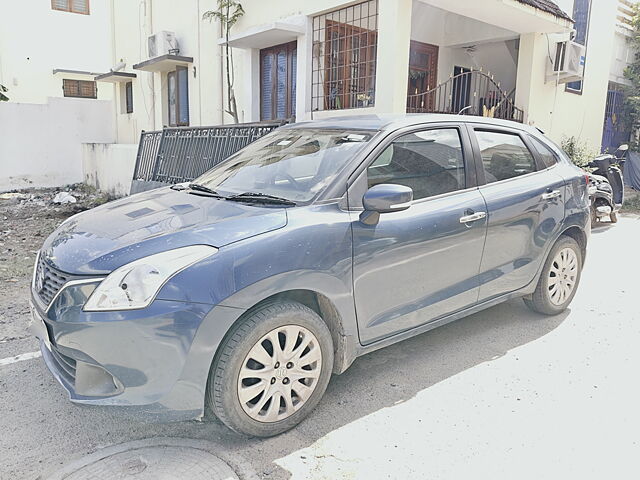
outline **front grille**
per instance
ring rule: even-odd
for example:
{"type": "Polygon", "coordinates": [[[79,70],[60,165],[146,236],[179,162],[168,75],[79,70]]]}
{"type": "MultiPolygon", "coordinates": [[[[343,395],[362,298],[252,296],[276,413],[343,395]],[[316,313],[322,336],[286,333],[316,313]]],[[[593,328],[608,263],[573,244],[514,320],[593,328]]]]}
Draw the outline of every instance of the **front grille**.
{"type": "Polygon", "coordinates": [[[75,385],[76,371],[76,360],[59,352],[56,347],[52,345],[51,351],[52,357],[57,367],[59,373],[65,380],[69,385],[73,386],[75,385]]]}
{"type": "Polygon", "coordinates": [[[38,296],[45,305],[49,305],[55,296],[65,283],[67,283],[73,276],[57,269],[52,266],[40,254],[36,268],[34,284],[35,291],[38,296]]]}

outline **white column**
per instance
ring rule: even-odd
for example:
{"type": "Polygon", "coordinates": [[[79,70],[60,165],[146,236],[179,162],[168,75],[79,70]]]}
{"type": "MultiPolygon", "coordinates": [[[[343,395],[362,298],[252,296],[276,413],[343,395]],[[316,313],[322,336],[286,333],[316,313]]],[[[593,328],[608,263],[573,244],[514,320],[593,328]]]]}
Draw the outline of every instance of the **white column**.
{"type": "Polygon", "coordinates": [[[410,42],[411,34],[412,0],[379,0],[377,58],[375,112],[380,113],[405,113],[406,109],[410,42]]]}

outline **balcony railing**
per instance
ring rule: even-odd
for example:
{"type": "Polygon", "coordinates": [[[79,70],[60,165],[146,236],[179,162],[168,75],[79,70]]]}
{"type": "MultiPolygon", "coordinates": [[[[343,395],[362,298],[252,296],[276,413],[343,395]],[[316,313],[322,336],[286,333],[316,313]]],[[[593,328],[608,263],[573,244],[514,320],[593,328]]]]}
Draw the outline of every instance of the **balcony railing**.
{"type": "Polygon", "coordinates": [[[512,95],[501,89],[499,83],[495,81],[493,77],[481,71],[474,70],[457,74],[445,82],[423,93],[408,95],[407,100],[407,113],[435,113],[462,114],[498,118],[520,122],[524,122],[524,111],[515,106],[512,95]]]}

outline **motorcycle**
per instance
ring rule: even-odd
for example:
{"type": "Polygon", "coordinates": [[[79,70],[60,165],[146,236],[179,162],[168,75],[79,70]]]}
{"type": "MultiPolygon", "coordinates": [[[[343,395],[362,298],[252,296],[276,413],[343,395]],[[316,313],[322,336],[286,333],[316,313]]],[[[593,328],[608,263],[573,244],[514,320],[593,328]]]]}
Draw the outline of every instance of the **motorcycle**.
{"type": "Polygon", "coordinates": [[[628,145],[623,144],[612,154],[605,154],[597,156],[588,166],[594,170],[588,172],[589,178],[589,185],[588,190],[591,203],[591,218],[592,224],[605,217],[609,216],[611,222],[615,224],[618,220],[618,213],[622,206],[624,201],[623,164],[624,166],[626,152],[628,151],[628,145]]]}

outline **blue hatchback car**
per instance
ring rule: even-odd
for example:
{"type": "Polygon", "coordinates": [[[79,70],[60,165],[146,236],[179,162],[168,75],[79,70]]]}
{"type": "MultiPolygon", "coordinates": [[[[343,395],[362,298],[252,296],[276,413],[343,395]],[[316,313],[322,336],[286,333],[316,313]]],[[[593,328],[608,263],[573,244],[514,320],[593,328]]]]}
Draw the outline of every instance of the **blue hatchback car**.
{"type": "Polygon", "coordinates": [[[33,324],[47,365],[75,403],[122,406],[171,419],[202,417],[207,407],[234,431],[257,436],[275,435],[295,426],[319,403],[332,373],[343,373],[357,357],[517,296],[538,313],[553,315],[566,309],[577,290],[590,230],[589,204],[585,174],[555,145],[532,127],[488,118],[436,115],[409,115],[397,117],[367,116],[298,123],[278,129],[253,143],[192,182],[158,189],[112,202],[67,219],[44,243],[35,266],[32,289],[33,324]]]}

